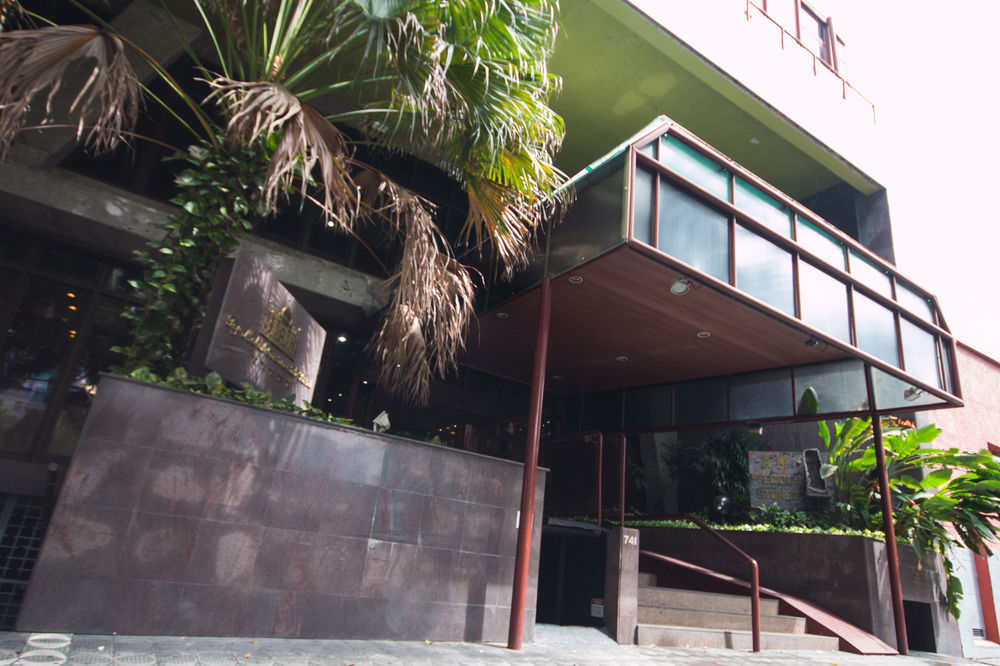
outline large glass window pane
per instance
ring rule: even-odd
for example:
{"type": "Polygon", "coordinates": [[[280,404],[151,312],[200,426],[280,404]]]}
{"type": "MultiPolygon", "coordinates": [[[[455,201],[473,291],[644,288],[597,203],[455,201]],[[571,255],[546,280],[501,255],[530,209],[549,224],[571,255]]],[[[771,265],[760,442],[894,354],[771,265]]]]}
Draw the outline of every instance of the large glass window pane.
{"type": "Polygon", "coordinates": [[[730,201],[730,181],[729,172],[719,164],[711,160],[674,137],[667,135],[662,139],[660,151],[660,162],[675,172],[716,196],[726,201],[730,201]]]}
{"type": "Polygon", "coordinates": [[[804,323],[847,343],[851,343],[849,323],[847,290],[846,285],[819,269],[804,261],[799,261],[799,281],[801,318],[804,323]]]}
{"type": "Polygon", "coordinates": [[[942,399],[889,374],[879,369],[870,367],[876,404],[876,409],[913,409],[927,405],[943,403],[942,399]]]}
{"type": "Polygon", "coordinates": [[[17,274],[11,271],[0,269],[0,309],[6,303],[16,283],[17,274]]]}
{"type": "Polygon", "coordinates": [[[729,282],[728,220],[727,216],[704,204],[665,180],[661,178],[660,193],[659,237],[658,244],[662,251],[722,281],[729,282]]]}
{"type": "Polygon", "coordinates": [[[720,377],[684,382],[675,383],[675,419],[678,426],[705,424],[725,422],[727,418],[727,382],[725,377],[720,377]]]}
{"type": "Polygon", "coordinates": [[[892,296],[891,283],[887,271],[874,265],[862,257],[852,250],[850,253],[850,271],[852,275],[864,284],[890,299],[892,296]]]}
{"type": "Polygon", "coordinates": [[[897,280],[896,289],[897,302],[913,314],[931,323],[934,323],[933,308],[929,299],[923,296],[907,285],[897,280]]]}
{"type": "Polygon", "coordinates": [[[649,430],[671,426],[671,385],[664,384],[628,389],[626,393],[626,430],[649,430]]]}
{"type": "Polygon", "coordinates": [[[808,388],[814,391],[817,400],[819,413],[833,413],[868,410],[868,406],[863,364],[859,361],[851,359],[796,367],[794,373],[797,414],[802,415],[812,413],[803,399],[808,388]]]}
{"type": "Polygon", "coordinates": [[[577,266],[622,242],[626,233],[624,225],[624,156],[618,156],[598,168],[577,185],[577,199],[563,222],[555,226],[552,233],[550,264],[551,272],[557,274],[577,266]]]}
{"type": "Polygon", "coordinates": [[[903,348],[903,356],[906,372],[932,386],[941,387],[941,381],[939,376],[937,346],[935,336],[901,317],[900,326],[903,348]]]}
{"type": "Polygon", "coordinates": [[[898,348],[893,313],[862,294],[855,292],[854,297],[854,306],[856,330],[858,338],[857,347],[875,357],[897,366],[899,365],[898,348]]]}
{"type": "Polygon", "coordinates": [[[735,183],[734,202],[737,207],[756,221],[764,225],[785,237],[791,237],[791,222],[792,216],[789,209],[740,178],[736,178],[735,183]]]}
{"type": "Polygon", "coordinates": [[[27,242],[19,234],[7,229],[0,229],[0,260],[21,263],[27,253],[27,242]]]}
{"type": "Polygon", "coordinates": [[[40,253],[37,268],[54,277],[64,278],[89,284],[95,284],[101,269],[101,264],[96,258],[79,252],[78,250],[56,246],[45,245],[40,253]]]}
{"type": "Polygon", "coordinates": [[[809,222],[799,218],[797,222],[797,242],[807,250],[828,264],[841,270],[845,270],[845,257],[843,244],[825,233],[809,222]]]}
{"type": "Polygon", "coordinates": [[[831,63],[827,37],[827,23],[805,6],[801,6],[800,17],[800,41],[812,52],[825,62],[831,63]]]}
{"type": "Polygon", "coordinates": [[[733,376],[731,382],[731,419],[737,421],[758,418],[789,416],[793,415],[793,397],[791,372],[787,369],[778,369],[737,375],[733,376]]]}
{"type": "Polygon", "coordinates": [[[637,167],[635,175],[633,219],[633,239],[652,245],[652,232],[654,201],[655,175],[650,171],[641,167],[637,167]]]}
{"type": "Polygon", "coordinates": [[[45,411],[53,395],[57,380],[72,346],[79,335],[83,316],[84,293],[48,281],[36,280],[29,284],[19,309],[3,342],[3,354],[0,360],[0,451],[16,454],[28,454],[40,427],[45,411]]]}
{"type": "Polygon", "coordinates": [[[621,431],[622,403],[622,390],[611,390],[597,393],[586,394],[582,396],[583,410],[582,414],[581,429],[585,431],[593,430],[610,431],[621,431]]]}
{"type": "Polygon", "coordinates": [[[742,291],[794,317],[794,297],[792,263],[791,254],[737,224],[735,236],[736,286],[742,291]]]}
{"type": "Polygon", "coordinates": [[[652,158],[656,160],[656,155],[657,141],[653,140],[639,148],[639,152],[652,158]]]}

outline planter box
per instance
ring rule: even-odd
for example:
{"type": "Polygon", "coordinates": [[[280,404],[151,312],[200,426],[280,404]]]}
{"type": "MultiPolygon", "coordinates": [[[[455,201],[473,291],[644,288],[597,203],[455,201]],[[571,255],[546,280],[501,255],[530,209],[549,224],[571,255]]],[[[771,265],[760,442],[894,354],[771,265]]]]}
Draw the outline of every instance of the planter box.
{"type": "MultiPolygon", "coordinates": [[[[89,415],[57,505],[18,620],[18,630],[111,634],[372,638],[491,641],[507,639],[522,469],[519,464],[345,426],[340,426],[106,375],[89,415]]],[[[541,520],[534,525],[525,640],[533,635],[541,520]]],[[[545,476],[539,471],[535,512],[541,515],[545,476]]]]}
{"type": "MultiPolygon", "coordinates": [[[[724,536],[757,560],[761,585],[801,598],[880,638],[891,645],[896,645],[885,543],[861,536],[725,531],[724,536]]],[[[901,581],[906,604],[911,648],[920,649],[918,641],[927,637],[914,634],[932,632],[935,651],[946,654],[962,655],[958,623],[948,613],[944,601],[945,579],[938,557],[930,555],[919,569],[912,548],[899,545],[901,581]]],[[[749,579],[747,565],[716,543],[709,535],[698,529],[642,527],[640,531],[640,548],[678,558],[744,580],[749,579]]]]}

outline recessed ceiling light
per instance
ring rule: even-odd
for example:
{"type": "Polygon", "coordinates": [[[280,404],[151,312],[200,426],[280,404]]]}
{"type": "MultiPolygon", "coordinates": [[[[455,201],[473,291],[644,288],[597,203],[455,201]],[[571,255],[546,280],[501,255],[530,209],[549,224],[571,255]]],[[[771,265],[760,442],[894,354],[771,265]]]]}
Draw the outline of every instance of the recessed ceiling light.
{"type": "Polygon", "coordinates": [[[629,359],[629,357],[625,355],[620,355],[616,357],[616,361],[621,362],[627,362],[629,359]]]}
{"type": "Polygon", "coordinates": [[[753,145],[757,145],[761,142],[755,137],[750,137],[749,142],[753,145]]]}
{"type": "Polygon", "coordinates": [[[562,379],[562,375],[558,374],[554,375],[552,377],[553,380],[560,380],[562,379]]]}
{"type": "Polygon", "coordinates": [[[336,339],[338,343],[345,343],[349,340],[348,339],[346,335],[340,334],[336,339]]]}
{"type": "Polygon", "coordinates": [[[691,281],[685,278],[675,278],[670,287],[670,292],[674,295],[681,296],[687,294],[690,290],[692,286],[691,281]]]}
{"type": "Polygon", "coordinates": [[[498,319],[508,319],[510,315],[506,312],[497,312],[495,316],[498,319]]]}
{"type": "Polygon", "coordinates": [[[711,335],[712,334],[708,331],[699,331],[696,333],[696,337],[703,339],[708,339],[711,335]]]}
{"type": "Polygon", "coordinates": [[[584,277],[577,275],[573,275],[568,277],[568,281],[570,284],[577,285],[584,283],[584,277]]]}

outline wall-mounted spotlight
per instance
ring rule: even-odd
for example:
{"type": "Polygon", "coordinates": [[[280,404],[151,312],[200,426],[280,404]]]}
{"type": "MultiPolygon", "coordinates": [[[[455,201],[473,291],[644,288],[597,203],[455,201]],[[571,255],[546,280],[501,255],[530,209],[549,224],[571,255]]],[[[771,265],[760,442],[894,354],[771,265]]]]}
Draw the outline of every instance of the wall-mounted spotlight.
{"type": "Polygon", "coordinates": [[[819,343],[818,339],[814,337],[810,337],[804,341],[804,345],[811,348],[816,347],[819,343]]]}
{"type": "Polygon", "coordinates": [[[762,435],[764,427],[762,423],[758,422],[747,422],[747,429],[750,435],[762,435]]]}

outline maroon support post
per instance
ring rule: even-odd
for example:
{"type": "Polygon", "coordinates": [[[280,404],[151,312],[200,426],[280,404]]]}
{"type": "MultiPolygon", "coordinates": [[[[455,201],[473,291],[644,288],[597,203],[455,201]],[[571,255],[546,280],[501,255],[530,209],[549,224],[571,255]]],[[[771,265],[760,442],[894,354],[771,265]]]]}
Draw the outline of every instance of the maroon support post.
{"type": "Polygon", "coordinates": [[[889,576],[898,653],[908,655],[908,640],[906,630],[896,539],[894,529],[894,521],[881,422],[881,416],[872,413],[872,424],[882,506],[883,528],[885,534],[889,576]]]}
{"type": "Polygon", "coordinates": [[[535,494],[541,423],[551,311],[551,280],[547,276],[541,283],[539,319],[534,362],[528,427],[522,486],[521,503],[509,627],[508,649],[519,650],[522,646],[524,619],[530,561],[535,494]]]}

